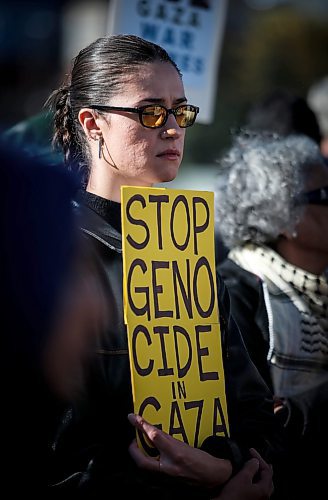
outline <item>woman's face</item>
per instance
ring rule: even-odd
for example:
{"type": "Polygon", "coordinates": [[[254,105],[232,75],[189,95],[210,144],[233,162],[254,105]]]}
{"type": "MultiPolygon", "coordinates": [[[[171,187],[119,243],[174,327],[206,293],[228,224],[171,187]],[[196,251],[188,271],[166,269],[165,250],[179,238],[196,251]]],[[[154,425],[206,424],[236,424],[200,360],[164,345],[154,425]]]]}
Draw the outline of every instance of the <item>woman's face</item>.
{"type": "MultiPolygon", "coordinates": [[[[328,205],[312,204],[307,204],[302,217],[296,229],[297,235],[297,243],[304,249],[318,254],[326,255],[327,263],[328,263],[328,205]]],[[[309,191],[328,186],[328,166],[322,165],[313,165],[305,185],[305,191],[309,191]]]]}
{"type": "MultiPolygon", "coordinates": [[[[106,161],[106,173],[110,178],[110,182],[119,185],[131,185],[150,186],[155,183],[171,181],[176,177],[182,159],[185,134],[185,129],[179,127],[173,114],[169,115],[166,123],[162,128],[150,129],[141,125],[138,114],[116,111],[101,115],[97,121],[104,139],[103,152],[103,161],[106,161]]],[[[184,88],[180,77],[175,68],[169,63],[158,62],[140,65],[136,73],[126,76],[120,93],[112,98],[106,105],[129,107],[138,107],[149,104],[160,104],[169,109],[177,107],[180,103],[186,103],[184,88]]]]}

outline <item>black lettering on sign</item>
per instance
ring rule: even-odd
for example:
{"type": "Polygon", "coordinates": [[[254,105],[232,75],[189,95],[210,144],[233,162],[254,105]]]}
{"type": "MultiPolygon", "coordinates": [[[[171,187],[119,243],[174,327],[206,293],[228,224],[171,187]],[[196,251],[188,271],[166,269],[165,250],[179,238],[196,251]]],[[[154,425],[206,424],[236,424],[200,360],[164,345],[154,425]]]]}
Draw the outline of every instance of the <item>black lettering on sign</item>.
{"type": "Polygon", "coordinates": [[[186,288],[185,286],[179,270],[178,263],[177,261],[172,261],[173,283],[175,302],[176,318],[180,320],[180,309],[178,297],[178,282],[179,284],[179,289],[183,298],[183,302],[187,312],[189,319],[193,318],[192,310],[191,293],[190,267],[190,260],[186,258],[186,266],[187,270],[186,275],[186,288]]]}
{"type": "Polygon", "coordinates": [[[173,380],[171,383],[172,392],[172,396],[174,400],[178,399],[176,397],[175,382],[173,380]]]}
{"type": "Polygon", "coordinates": [[[144,228],[146,233],[144,241],[138,243],[129,235],[127,235],[127,240],[132,247],[139,250],[144,249],[147,245],[149,241],[150,237],[150,232],[148,227],[145,221],[141,219],[135,219],[130,213],[130,209],[132,204],[136,202],[140,202],[143,208],[145,208],[146,204],[145,200],[143,196],[139,194],[134,194],[128,201],[126,207],[126,215],[129,222],[134,225],[140,226],[144,228]]]}
{"type": "Polygon", "coordinates": [[[159,19],[166,20],[167,18],[167,12],[165,6],[163,4],[159,4],[156,12],[154,17],[159,19]]]}
{"type": "MultiPolygon", "coordinates": [[[[200,446],[199,437],[202,421],[204,417],[204,400],[195,400],[191,401],[184,401],[181,409],[177,400],[171,402],[168,426],[168,433],[172,436],[179,435],[185,443],[190,444],[187,435],[183,419],[187,417],[186,412],[192,412],[196,411],[195,419],[193,442],[192,446],[196,447],[200,446]]],[[[222,435],[228,438],[228,431],[220,399],[219,397],[213,399],[213,435],[222,435]]],[[[137,413],[142,416],[148,412],[149,407],[155,409],[158,413],[161,409],[161,403],[154,397],[149,395],[141,404],[137,413]]],[[[142,434],[138,433],[141,442],[144,448],[149,455],[156,456],[156,452],[154,448],[150,446],[142,434]]],[[[176,399],[176,389],[173,381],[171,384],[173,397],[176,399]]],[[[180,389],[184,395],[186,393],[184,385],[180,382],[180,389]]],[[[162,429],[162,424],[154,424],[157,428],[162,429]]],[[[177,386],[179,389],[179,381],[177,386]]],[[[187,418],[190,422],[190,417],[187,418]]],[[[149,417],[145,419],[149,420],[149,417]]]]}
{"type": "Polygon", "coordinates": [[[173,325],[174,337],[174,341],[175,345],[176,357],[178,373],[178,377],[181,378],[185,376],[188,372],[191,366],[192,358],[192,346],[189,334],[183,327],[178,325],[173,325]],[[181,334],[185,340],[188,346],[188,357],[186,361],[184,366],[182,367],[180,362],[179,347],[178,334],[181,340],[181,334]]]}
{"type": "Polygon", "coordinates": [[[135,305],[132,296],[131,291],[132,285],[131,283],[134,270],[138,267],[142,270],[143,274],[145,274],[147,270],[147,267],[145,263],[142,259],[136,259],[132,262],[128,271],[127,284],[128,301],[132,311],[138,316],[141,316],[147,313],[148,322],[150,320],[150,316],[149,293],[149,287],[135,287],[135,293],[141,293],[145,294],[146,301],[143,307],[139,308],[135,305]]]}
{"type": "Polygon", "coordinates": [[[154,329],[154,334],[158,334],[160,339],[161,351],[163,364],[163,368],[159,369],[158,370],[158,375],[161,376],[173,375],[173,368],[169,368],[168,365],[166,351],[165,340],[164,336],[168,334],[169,334],[169,327],[167,326],[155,326],[154,329]]]}
{"type": "Polygon", "coordinates": [[[195,58],[193,62],[193,71],[194,73],[199,74],[203,73],[205,69],[204,66],[205,66],[204,61],[202,58],[198,57],[199,58],[195,58]]]}
{"type": "MultiPolygon", "coordinates": [[[[139,430],[137,430],[138,436],[143,448],[149,456],[155,457],[159,455],[159,454],[158,450],[154,447],[149,445],[143,432],[139,430]]],[[[161,407],[160,403],[158,401],[155,397],[149,397],[144,400],[140,406],[138,413],[141,417],[147,407],[148,406],[153,406],[157,412],[158,411],[159,411],[161,407]]],[[[162,425],[160,424],[154,425],[161,430],[162,429],[162,425]]]]}
{"type": "Polygon", "coordinates": [[[188,444],[188,440],[187,435],[185,431],[178,403],[175,401],[173,401],[171,407],[170,419],[169,428],[169,434],[172,436],[177,435],[181,435],[184,442],[188,444]],[[175,419],[176,419],[178,423],[177,427],[174,426],[175,419]]]}
{"type": "Polygon", "coordinates": [[[170,269],[170,261],[159,261],[155,260],[151,262],[151,290],[146,286],[132,286],[136,283],[140,282],[142,275],[146,275],[144,280],[147,284],[149,278],[147,265],[143,260],[138,258],[133,260],[127,272],[127,295],[129,306],[132,312],[137,316],[147,315],[148,322],[151,320],[151,306],[150,302],[152,298],[154,309],[154,318],[160,318],[165,317],[181,319],[181,298],[188,318],[193,319],[193,311],[192,307],[193,301],[199,317],[206,318],[210,317],[213,312],[215,305],[215,285],[211,267],[205,256],[199,258],[195,265],[193,276],[191,276],[190,261],[186,258],[185,265],[185,283],[182,276],[179,265],[181,261],[172,261],[172,272],[170,269]],[[159,276],[161,271],[167,274],[165,270],[169,270],[169,277],[172,278],[173,284],[174,310],[170,309],[161,309],[160,304],[160,295],[165,299],[171,298],[171,288],[168,280],[163,280],[166,285],[166,289],[160,282],[159,276]],[[136,304],[136,294],[143,298],[142,306],[136,304]],[[202,269],[207,274],[201,279],[202,269]],[[206,287],[204,290],[204,283],[206,287]]]}
{"type": "Polygon", "coordinates": [[[150,14],[150,8],[149,1],[147,0],[140,0],[137,4],[137,12],[140,16],[144,17],[148,17],[150,14]]]}
{"type": "Polygon", "coordinates": [[[177,384],[178,391],[179,397],[179,399],[186,399],[187,395],[186,393],[185,382],[183,381],[178,381],[177,384]]]}
{"type": "Polygon", "coordinates": [[[212,325],[196,325],[195,329],[196,331],[196,341],[197,349],[198,363],[200,379],[201,381],[212,380],[218,380],[219,376],[218,372],[203,372],[202,360],[201,358],[209,355],[209,351],[208,347],[200,347],[200,333],[206,333],[211,332],[212,325]]]}
{"type": "MultiPolygon", "coordinates": [[[[191,12],[189,8],[186,9],[180,6],[176,6],[170,5],[163,3],[156,5],[150,0],[140,0],[137,4],[137,13],[142,17],[151,17],[155,20],[158,19],[162,21],[167,21],[178,26],[184,25],[188,25],[194,27],[200,27],[200,17],[199,12],[192,10],[191,12]]],[[[192,7],[197,7],[197,5],[192,5],[192,7]]]]}
{"type": "Polygon", "coordinates": [[[147,342],[148,346],[152,344],[151,338],[149,333],[146,327],[142,325],[137,325],[134,330],[132,336],[132,353],[134,365],[137,372],[140,376],[147,376],[152,372],[154,364],[154,360],[150,359],[148,367],[144,368],[141,367],[138,361],[137,350],[137,339],[139,334],[143,334],[147,342]]]}
{"type": "Polygon", "coordinates": [[[157,275],[156,271],[159,269],[169,269],[169,261],[152,261],[152,285],[154,301],[154,308],[155,318],[166,317],[173,317],[173,311],[169,310],[160,310],[159,305],[158,295],[163,293],[163,286],[157,283],[157,275]]]}
{"type": "Polygon", "coordinates": [[[197,408],[198,409],[196,423],[195,429],[194,442],[193,447],[198,447],[199,430],[200,430],[201,419],[203,410],[204,401],[202,400],[186,402],[184,404],[186,410],[191,410],[195,408],[197,408]]]}
{"type": "Polygon", "coordinates": [[[163,249],[162,232],[162,210],[161,212],[162,203],[168,203],[169,201],[169,196],[167,195],[150,195],[149,198],[149,202],[152,203],[157,203],[157,217],[158,239],[158,247],[160,250],[163,249]]]}
{"type": "Polygon", "coordinates": [[[190,64],[191,58],[190,54],[182,54],[180,58],[180,63],[181,71],[189,72],[190,70],[190,64]]]}
{"type": "Polygon", "coordinates": [[[195,268],[193,280],[193,289],[194,299],[195,305],[199,315],[203,318],[207,318],[212,314],[215,303],[215,291],[214,280],[211,268],[209,263],[206,257],[201,257],[197,262],[195,268]],[[199,301],[198,288],[197,284],[198,282],[198,278],[199,270],[203,267],[207,270],[208,276],[208,282],[210,286],[209,302],[209,306],[207,310],[203,310],[199,301]]]}
{"type": "Polygon", "coordinates": [[[209,208],[207,202],[203,198],[199,197],[193,197],[192,204],[193,202],[193,208],[194,240],[194,251],[195,255],[198,255],[197,234],[199,234],[203,232],[207,229],[209,224],[210,214],[209,208]],[[197,225],[197,204],[202,204],[205,208],[206,214],[206,218],[203,224],[197,225]]]}
{"type": "Polygon", "coordinates": [[[140,26],[141,32],[141,37],[148,39],[154,43],[158,42],[160,27],[161,26],[151,23],[142,22],[140,26]]]}
{"type": "Polygon", "coordinates": [[[178,381],[176,382],[172,381],[171,383],[172,393],[173,399],[176,400],[177,398],[176,392],[175,383],[177,384],[177,388],[178,394],[179,399],[186,399],[187,395],[186,393],[185,382],[183,381],[178,381]]]}
{"type": "MultiPolygon", "coordinates": [[[[175,47],[175,51],[169,50],[170,57],[175,61],[179,68],[183,68],[181,67],[184,66],[184,71],[198,76],[204,73],[205,70],[206,60],[205,58],[195,56],[191,53],[184,53],[177,52],[175,47]]],[[[160,43],[159,39],[156,43],[160,43]]],[[[157,41],[155,39],[152,41],[157,41]]]]}
{"type": "MultiPolygon", "coordinates": [[[[182,251],[186,249],[188,245],[190,237],[190,230],[191,232],[190,223],[190,216],[188,204],[186,197],[182,195],[178,195],[175,199],[172,205],[170,224],[170,229],[172,241],[176,248],[182,251]],[[180,244],[176,241],[174,230],[174,220],[175,212],[177,208],[180,203],[184,205],[186,212],[187,232],[186,237],[184,243],[180,244]]],[[[181,226],[179,226],[179,232],[181,232],[181,226]]]]}
{"type": "Polygon", "coordinates": [[[201,23],[200,22],[200,18],[199,14],[195,12],[191,12],[189,21],[189,25],[195,27],[199,27],[201,23]]]}
{"type": "Polygon", "coordinates": [[[184,24],[183,23],[182,18],[184,13],[184,9],[180,7],[175,7],[174,11],[175,10],[173,18],[172,17],[172,22],[178,25],[184,24]]]}
{"type": "Polygon", "coordinates": [[[176,41],[175,32],[174,28],[166,28],[163,33],[161,38],[162,42],[162,44],[167,46],[170,45],[175,45],[176,41]]]}
{"type": "Polygon", "coordinates": [[[228,432],[221,403],[219,397],[214,399],[213,425],[213,435],[223,434],[226,437],[228,437],[228,432]],[[220,417],[219,422],[218,420],[218,416],[220,417]]]}
{"type": "Polygon", "coordinates": [[[194,47],[194,43],[193,43],[195,38],[194,34],[190,31],[184,30],[186,31],[182,31],[180,37],[180,46],[183,48],[188,50],[192,50],[194,47]]]}

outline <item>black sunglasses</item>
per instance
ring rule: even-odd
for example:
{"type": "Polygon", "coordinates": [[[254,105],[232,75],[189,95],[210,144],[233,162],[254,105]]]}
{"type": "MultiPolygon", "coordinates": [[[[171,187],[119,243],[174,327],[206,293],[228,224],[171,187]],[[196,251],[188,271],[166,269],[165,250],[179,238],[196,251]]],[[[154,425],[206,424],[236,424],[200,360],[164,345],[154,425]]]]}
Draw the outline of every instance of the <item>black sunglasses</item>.
{"type": "Polygon", "coordinates": [[[196,119],[199,109],[198,107],[192,105],[182,104],[173,109],[168,109],[161,105],[147,105],[135,108],[100,105],[90,105],[89,108],[107,112],[114,111],[122,111],[132,113],[138,113],[140,122],[145,128],[158,128],[164,126],[167,121],[169,114],[173,114],[180,128],[186,128],[192,126],[196,119]]]}
{"type": "Polygon", "coordinates": [[[307,204],[324,205],[328,205],[328,186],[324,186],[326,187],[319,188],[308,192],[302,193],[296,198],[297,205],[298,204],[307,204]]]}

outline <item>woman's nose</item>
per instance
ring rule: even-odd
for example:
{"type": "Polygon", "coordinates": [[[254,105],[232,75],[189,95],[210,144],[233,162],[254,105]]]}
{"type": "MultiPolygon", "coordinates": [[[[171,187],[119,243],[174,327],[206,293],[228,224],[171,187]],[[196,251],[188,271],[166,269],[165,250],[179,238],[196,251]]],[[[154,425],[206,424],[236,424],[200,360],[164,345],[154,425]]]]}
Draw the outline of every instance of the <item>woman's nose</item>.
{"type": "MultiPolygon", "coordinates": [[[[165,128],[167,127],[167,123],[166,126],[162,132],[162,137],[165,138],[172,138],[176,139],[180,137],[182,132],[179,126],[178,126],[176,122],[175,121],[175,126],[170,128],[165,128]]],[[[174,119],[176,118],[172,117],[173,120],[176,120],[174,119]]]]}

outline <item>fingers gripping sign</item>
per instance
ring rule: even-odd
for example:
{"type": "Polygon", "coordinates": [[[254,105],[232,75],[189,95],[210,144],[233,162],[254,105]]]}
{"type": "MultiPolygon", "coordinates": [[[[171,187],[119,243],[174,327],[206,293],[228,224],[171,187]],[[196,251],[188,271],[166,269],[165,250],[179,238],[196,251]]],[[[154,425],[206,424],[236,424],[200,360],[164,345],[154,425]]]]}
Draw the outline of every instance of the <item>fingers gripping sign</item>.
{"type": "Polygon", "coordinates": [[[155,472],[160,472],[171,476],[178,477],[185,480],[191,484],[213,488],[227,481],[231,475],[232,471],[232,466],[230,461],[215,457],[201,450],[192,447],[181,441],[176,439],[149,423],[139,415],[130,414],[128,418],[131,424],[144,433],[157,450],[158,454],[157,458],[146,455],[137,445],[136,440],[131,444],[129,450],[132,457],[140,468],[155,472]]]}

